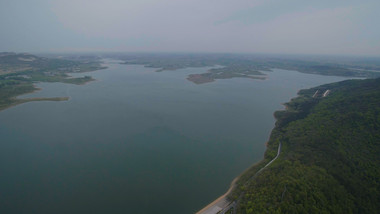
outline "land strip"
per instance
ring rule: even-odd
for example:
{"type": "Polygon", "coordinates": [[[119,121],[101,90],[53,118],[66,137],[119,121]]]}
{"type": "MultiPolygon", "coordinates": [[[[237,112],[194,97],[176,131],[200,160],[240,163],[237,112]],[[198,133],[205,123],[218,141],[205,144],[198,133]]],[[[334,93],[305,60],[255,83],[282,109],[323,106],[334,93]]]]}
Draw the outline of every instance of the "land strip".
{"type": "Polygon", "coordinates": [[[24,53],[20,54],[9,52],[2,52],[0,55],[0,111],[22,103],[36,101],[64,101],[69,99],[67,97],[55,98],[41,98],[19,99],[17,97],[24,94],[33,92],[38,90],[34,84],[40,82],[58,82],[81,85],[94,80],[92,77],[88,76],[73,78],[68,74],[73,73],[78,73],[104,69],[99,60],[90,60],[86,58],[86,60],[54,58],[46,58],[24,53]]]}

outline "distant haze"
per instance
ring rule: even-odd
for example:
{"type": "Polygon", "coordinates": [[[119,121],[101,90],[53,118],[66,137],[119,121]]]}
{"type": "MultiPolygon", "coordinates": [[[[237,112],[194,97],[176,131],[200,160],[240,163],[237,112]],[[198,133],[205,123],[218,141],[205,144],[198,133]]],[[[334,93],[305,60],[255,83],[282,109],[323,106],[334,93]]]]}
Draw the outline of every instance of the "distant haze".
{"type": "Polygon", "coordinates": [[[0,51],[33,52],[108,51],[145,52],[213,52],[248,53],[313,54],[363,55],[380,56],[380,0],[324,0],[316,1],[292,0],[130,0],[0,0],[0,51]]]}

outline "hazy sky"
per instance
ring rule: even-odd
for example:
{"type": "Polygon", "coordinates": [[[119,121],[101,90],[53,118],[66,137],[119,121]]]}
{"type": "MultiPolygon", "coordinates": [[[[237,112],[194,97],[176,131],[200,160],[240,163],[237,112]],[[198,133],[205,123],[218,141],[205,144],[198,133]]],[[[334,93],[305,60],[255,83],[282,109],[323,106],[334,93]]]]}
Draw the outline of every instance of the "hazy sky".
{"type": "Polygon", "coordinates": [[[0,51],[32,52],[61,51],[95,51],[162,52],[226,52],[317,54],[380,55],[380,0],[320,0],[316,1],[292,0],[104,0],[0,0],[0,51]]]}

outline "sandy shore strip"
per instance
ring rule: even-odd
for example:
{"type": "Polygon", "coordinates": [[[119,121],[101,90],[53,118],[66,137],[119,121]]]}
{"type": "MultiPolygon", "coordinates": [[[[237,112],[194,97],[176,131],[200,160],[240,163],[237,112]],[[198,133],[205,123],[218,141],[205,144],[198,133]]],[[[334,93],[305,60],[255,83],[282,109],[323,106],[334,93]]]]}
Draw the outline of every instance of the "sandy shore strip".
{"type": "Polygon", "coordinates": [[[227,199],[227,197],[235,187],[236,185],[236,183],[240,176],[238,177],[236,177],[231,183],[230,187],[227,192],[208,205],[196,213],[197,214],[215,214],[222,210],[224,208],[228,206],[230,202],[227,199]]]}

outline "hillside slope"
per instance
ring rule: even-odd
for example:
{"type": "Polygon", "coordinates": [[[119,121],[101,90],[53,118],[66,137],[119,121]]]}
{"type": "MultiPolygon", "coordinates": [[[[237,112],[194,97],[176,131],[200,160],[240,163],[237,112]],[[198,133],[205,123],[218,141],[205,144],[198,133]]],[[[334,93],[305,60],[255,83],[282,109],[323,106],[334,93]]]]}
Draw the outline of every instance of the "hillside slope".
{"type": "Polygon", "coordinates": [[[263,161],[247,170],[240,178],[236,189],[229,198],[238,202],[237,213],[378,213],[380,209],[380,86],[380,79],[372,79],[370,80],[352,80],[320,86],[312,89],[300,91],[299,96],[286,104],[287,110],[274,113],[277,119],[276,126],[268,143],[268,148],[263,161]],[[264,170],[252,179],[253,175],[264,165],[276,155],[279,142],[283,143],[280,156],[271,166],[264,170]],[[330,90],[327,96],[322,96],[326,90],[330,90]]]}

